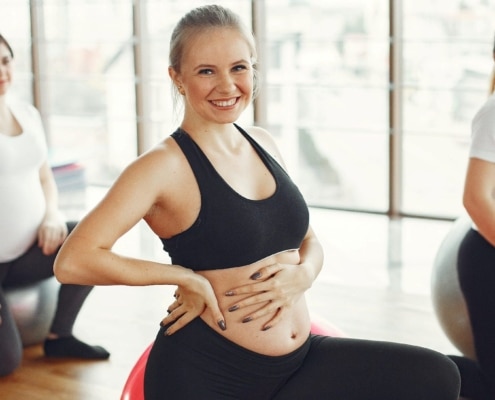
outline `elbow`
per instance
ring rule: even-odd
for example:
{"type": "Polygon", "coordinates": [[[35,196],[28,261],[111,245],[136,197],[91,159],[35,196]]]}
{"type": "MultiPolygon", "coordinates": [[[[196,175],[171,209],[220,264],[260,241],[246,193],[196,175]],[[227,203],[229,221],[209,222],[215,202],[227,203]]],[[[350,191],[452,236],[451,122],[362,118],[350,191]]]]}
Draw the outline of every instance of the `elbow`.
{"type": "Polygon", "coordinates": [[[71,284],[78,283],[74,281],[73,273],[71,272],[72,268],[70,267],[72,263],[68,261],[64,254],[59,253],[56,258],[54,264],[53,270],[56,278],[60,283],[65,284],[71,284]]]}

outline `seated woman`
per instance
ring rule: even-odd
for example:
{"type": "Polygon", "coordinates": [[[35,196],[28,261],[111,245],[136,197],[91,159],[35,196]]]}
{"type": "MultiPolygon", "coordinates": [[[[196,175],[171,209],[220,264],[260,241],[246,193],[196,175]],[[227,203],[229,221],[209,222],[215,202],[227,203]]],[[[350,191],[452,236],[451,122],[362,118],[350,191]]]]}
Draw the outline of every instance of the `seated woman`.
{"type": "MultiPolygon", "coordinates": [[[[0,35],[0,377],[10,374],[20,365],[22,358],[22,346],[21,337],[8,304],[3,289],[38,282],[53,276],[53,263],[61,244],[76,223],[67,223],[58,209],[58,194],[54,178],[47,160],[47,151],[42,123],[38,112],[32,105],[7,100],[7,94],[13,81],[14,65],[14,55],[12,49],[4,37],[0,35]]],[[[44,343],[45,356],[93,359],[108,359],[109,353],[100,346],[91,346],[80,341],[72,335],[73,326],[80,310],[93,286],[61,285],[55,315],[47,338],[44,343]]]]}
{"type": "Polygon", "coordinates": [[[311,286],[323,265],[322,247],[310,226],[308,208],[300,192],[287,173],[274,141],[267,131],[257,127],[243,128],[234,123],[250,103],[256,90],[255,70],[256,52],[253,38],[234,13],[220,6],[211,5],[193,9],[180,20],[171,37],[169,73],[175,88],[184,101],[184,114],[179,129],[127,167],[104,198],[75,229],[64,244],[55,263],[55,273],[62,282],[101,285],[176,285],[175,300],[169,308],[170,314],[163,320],[147,362],[144,387],[146,399],[326,399],[455,400],[458,394],[459,378],[455,365],[445,356],[433,351],[408,345],[326,337],[310,334],[310,318],[304,294],[311,286]],[[171,265],[121,256],[112,251],[112,245],[140,220],[144,219],[161,240],[171,259],[171,265]]]}

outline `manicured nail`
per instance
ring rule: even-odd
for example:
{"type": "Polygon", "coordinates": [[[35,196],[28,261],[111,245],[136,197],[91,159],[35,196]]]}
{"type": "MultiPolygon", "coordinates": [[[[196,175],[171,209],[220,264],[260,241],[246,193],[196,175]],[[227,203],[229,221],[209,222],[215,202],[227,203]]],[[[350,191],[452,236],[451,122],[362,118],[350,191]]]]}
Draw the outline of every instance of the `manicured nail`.
{"type": "Polygon", "coordinates": [[[255,280],[261,277],[261,273],[260,272],[256,272],[250,276],[250,279],[255,280]]]}
{"type": "Polygon", "coordinates": [[[261,329],[264,331],[266,331],[270,329],[272,327],[270,326],[266,326],[261,329]]]}
{"type": "Polygon", "coordinates": [[[226,325],[224,320],[220,320],[217,322],[219,327],[224,331],[226,330],[226,325]]]}
{"type": "Polygon", "coordinates": [[[249,317],[245,317],[242,321],[244,323],[250,322],[252,319],[252,317],[248,316],[249,317]]]}
{"type": "Polygon", "coordinates": [[[232,306],[229,308],[228,309],[229,312],[231,312],[235,311],[239,309],[239,306],[237,305],[233,305],[235,306],[232,306]]]}
{"type": "Polygon", "coordinates": [[[228,296],[234,296],[235,292],[234,294],[234,291],[229,291],[225,292],[225,295],[228,296]]]}
{"type": "Polygon", "coordinates": [[[161,327],[165,326],[164,322],[162,321],[160,321],[160,325],[161,327]]]}

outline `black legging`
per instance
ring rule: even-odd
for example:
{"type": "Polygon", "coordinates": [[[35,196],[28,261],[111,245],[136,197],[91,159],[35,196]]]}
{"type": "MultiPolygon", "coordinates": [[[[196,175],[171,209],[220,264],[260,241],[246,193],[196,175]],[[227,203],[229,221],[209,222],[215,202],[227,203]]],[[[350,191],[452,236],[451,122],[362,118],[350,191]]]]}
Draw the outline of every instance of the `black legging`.
{"type": "Polygon", "coordinates": [[[159,400],[170,398],[176,400],[327,400],[458,400],[460,382],[459,373],[454,363],[440,353],[420,347],[395,343],[311,335],[302,347],[291,353],[277,357],[261,355],[236,345],[213,330],[200,319],[196,319],[171,336],[164,336],[165,327],[160,329],[149,355],[145,373],[145,400],[159,400]]]}
{"type": "Polygon", "coordinates": [[[467,358],[458,356],[450,356],[458,366],[461,374],[461,395],[474,400],[495,400],[495,247],[485,240],[478,231],[470,228],[461,243],[458,254],[458,269],[459,281],[467,306],[471,323],[477,362],[467,358]]]}
{"type": "MultiPolygon", "coordinates": [[[[0,302],[1,306],[0,313],[1,318],[0,329],[0,376],[4,376],[13,372],[21,364],[23,347],[19,333],[5,296],[4,289],[11,287],[26,285],[41,281],[54,275],[53,268],[56,253],[46,257],[35,243],[27,252],[17,259],[6,263],[0,263],[0,302]]],[[[55,315],[49,331],[60,336],[71,336],[75,320],[86,298],[93,288],[92,286],[70,285],[64,285],[60,287],[55,315]]],[[[70,233],[75,226],[76,222],[71,222],[67,224],[70,233]]]]}

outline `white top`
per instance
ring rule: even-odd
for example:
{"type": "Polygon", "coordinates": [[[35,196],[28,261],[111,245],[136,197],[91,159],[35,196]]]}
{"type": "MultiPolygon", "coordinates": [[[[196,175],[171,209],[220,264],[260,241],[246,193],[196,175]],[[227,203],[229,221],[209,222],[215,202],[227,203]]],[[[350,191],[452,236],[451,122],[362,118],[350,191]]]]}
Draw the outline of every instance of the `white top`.
{"type": "Polygon", "coordinates": [[[0,133],[0,262],[7,262],[17,258],[25,252],[36,240],[37,232],[45,213],[45,200],[39,176],[39,169],[47,158],[47,149],[43,126],[38,112],[32,105],[21,103],[9,104],[10,109],[21,126],[22,134],[15,136],[10,136],[0,133]]]}
{"type": "Polygon", "coordinates": [[[471,125],[472,131],[471,146],[469,156],[472,158],[476,158],[495,163],[495,92],[486,101],[474,117],[471,125]]]}

